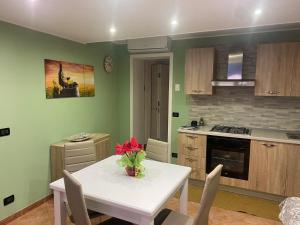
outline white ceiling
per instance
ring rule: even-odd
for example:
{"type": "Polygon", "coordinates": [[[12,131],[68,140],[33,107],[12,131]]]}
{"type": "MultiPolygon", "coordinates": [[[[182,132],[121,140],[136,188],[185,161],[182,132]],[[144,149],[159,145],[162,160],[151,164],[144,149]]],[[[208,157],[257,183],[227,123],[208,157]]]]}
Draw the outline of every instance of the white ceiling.
{"type": "Polygon", "coordinates": [[[294,23],[300,22],[300,0],[0,0],[0,20],[6,21],[15,24],[83,43],[117,40],[123,40],[135,38],[172,35],[242,28],[279,24],[294,23]],[[261,7],[262,11],[261,15],[254,15],[254,10],[261,7]],[[174,18],[178,21],[178,26],[172,27],[171,22],[174,18]],[[112,25],[116,28],[116,32],[112,35],[109,30],[112,25]]]}

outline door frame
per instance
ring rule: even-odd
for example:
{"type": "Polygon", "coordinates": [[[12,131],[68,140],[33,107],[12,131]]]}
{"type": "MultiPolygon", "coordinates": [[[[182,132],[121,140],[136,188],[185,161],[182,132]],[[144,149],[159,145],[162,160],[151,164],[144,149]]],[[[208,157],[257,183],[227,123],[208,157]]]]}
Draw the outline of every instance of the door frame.
{"type": "Polygon", "coordinates": [[[133,63],[134,59],[154,60],[155,59],[168,59],[169,61],[169,89],[168,110],[168,162],[171,162],[171,139],[172,129],[171,131],[172,125],[172,108],[173,78],[173,54],[172,52],[169,52],[165,53],[158,53],[140,54],[136,54],[130,55],[130,136],[134,135],[133,134],[133,63]]]}

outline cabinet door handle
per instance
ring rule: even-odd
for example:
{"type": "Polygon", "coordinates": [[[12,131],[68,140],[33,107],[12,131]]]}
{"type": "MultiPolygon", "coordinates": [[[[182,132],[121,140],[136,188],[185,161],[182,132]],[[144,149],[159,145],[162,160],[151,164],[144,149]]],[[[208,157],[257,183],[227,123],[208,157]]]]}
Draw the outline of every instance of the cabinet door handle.
{"type": "Polygon", "coordinates": [[[276,91],[268,90],[270,91],[266,91],[265,93],[273,95],[279,94],[280,92],[281,91],[276,91]]]}
{"type": "Polygon", "coordinates": [[[271,148],[276,146],[277,145],[264,143],[263,145],[268,148],[271,148]]]}

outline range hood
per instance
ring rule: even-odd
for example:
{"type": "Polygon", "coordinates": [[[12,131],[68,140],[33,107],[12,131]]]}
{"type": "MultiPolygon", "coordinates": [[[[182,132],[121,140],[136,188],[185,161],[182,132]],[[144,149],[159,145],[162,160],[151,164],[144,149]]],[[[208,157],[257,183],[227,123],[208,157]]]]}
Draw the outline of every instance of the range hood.
{"type": "Polygon", "coordinates": [[[212,86],[255,86],[255,81],[253,80],[247,80],[242,78],[243,55],[243,52],[233,52],[235,53],[230,53],[228,56],[228,62],[227,79],[225,80],[214,80],[211,82],[212,86]]]}

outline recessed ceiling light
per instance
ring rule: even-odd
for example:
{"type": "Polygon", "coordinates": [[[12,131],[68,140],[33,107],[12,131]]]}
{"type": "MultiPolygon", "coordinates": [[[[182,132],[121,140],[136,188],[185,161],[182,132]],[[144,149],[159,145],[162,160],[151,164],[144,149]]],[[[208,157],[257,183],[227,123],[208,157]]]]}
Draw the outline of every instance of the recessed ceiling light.
{"type": "Polygon", "coordinates": [[[115,27],[111,27],[110,29],[110,33],[112,33],[112,34],[116,32],[116,28],[115,27]]]}
{"type": "Polygon", "coordinates": [[[262,13],[262,9],[256,9],[254,12],[255,15],[258,15],[262,13]]]}
{"type": "Polygon", "coordinates": [[[176,21],[175,19],[171,21],[171,25],[174,26],[176,26],[178,24],[177,19],[176,21]]]}

